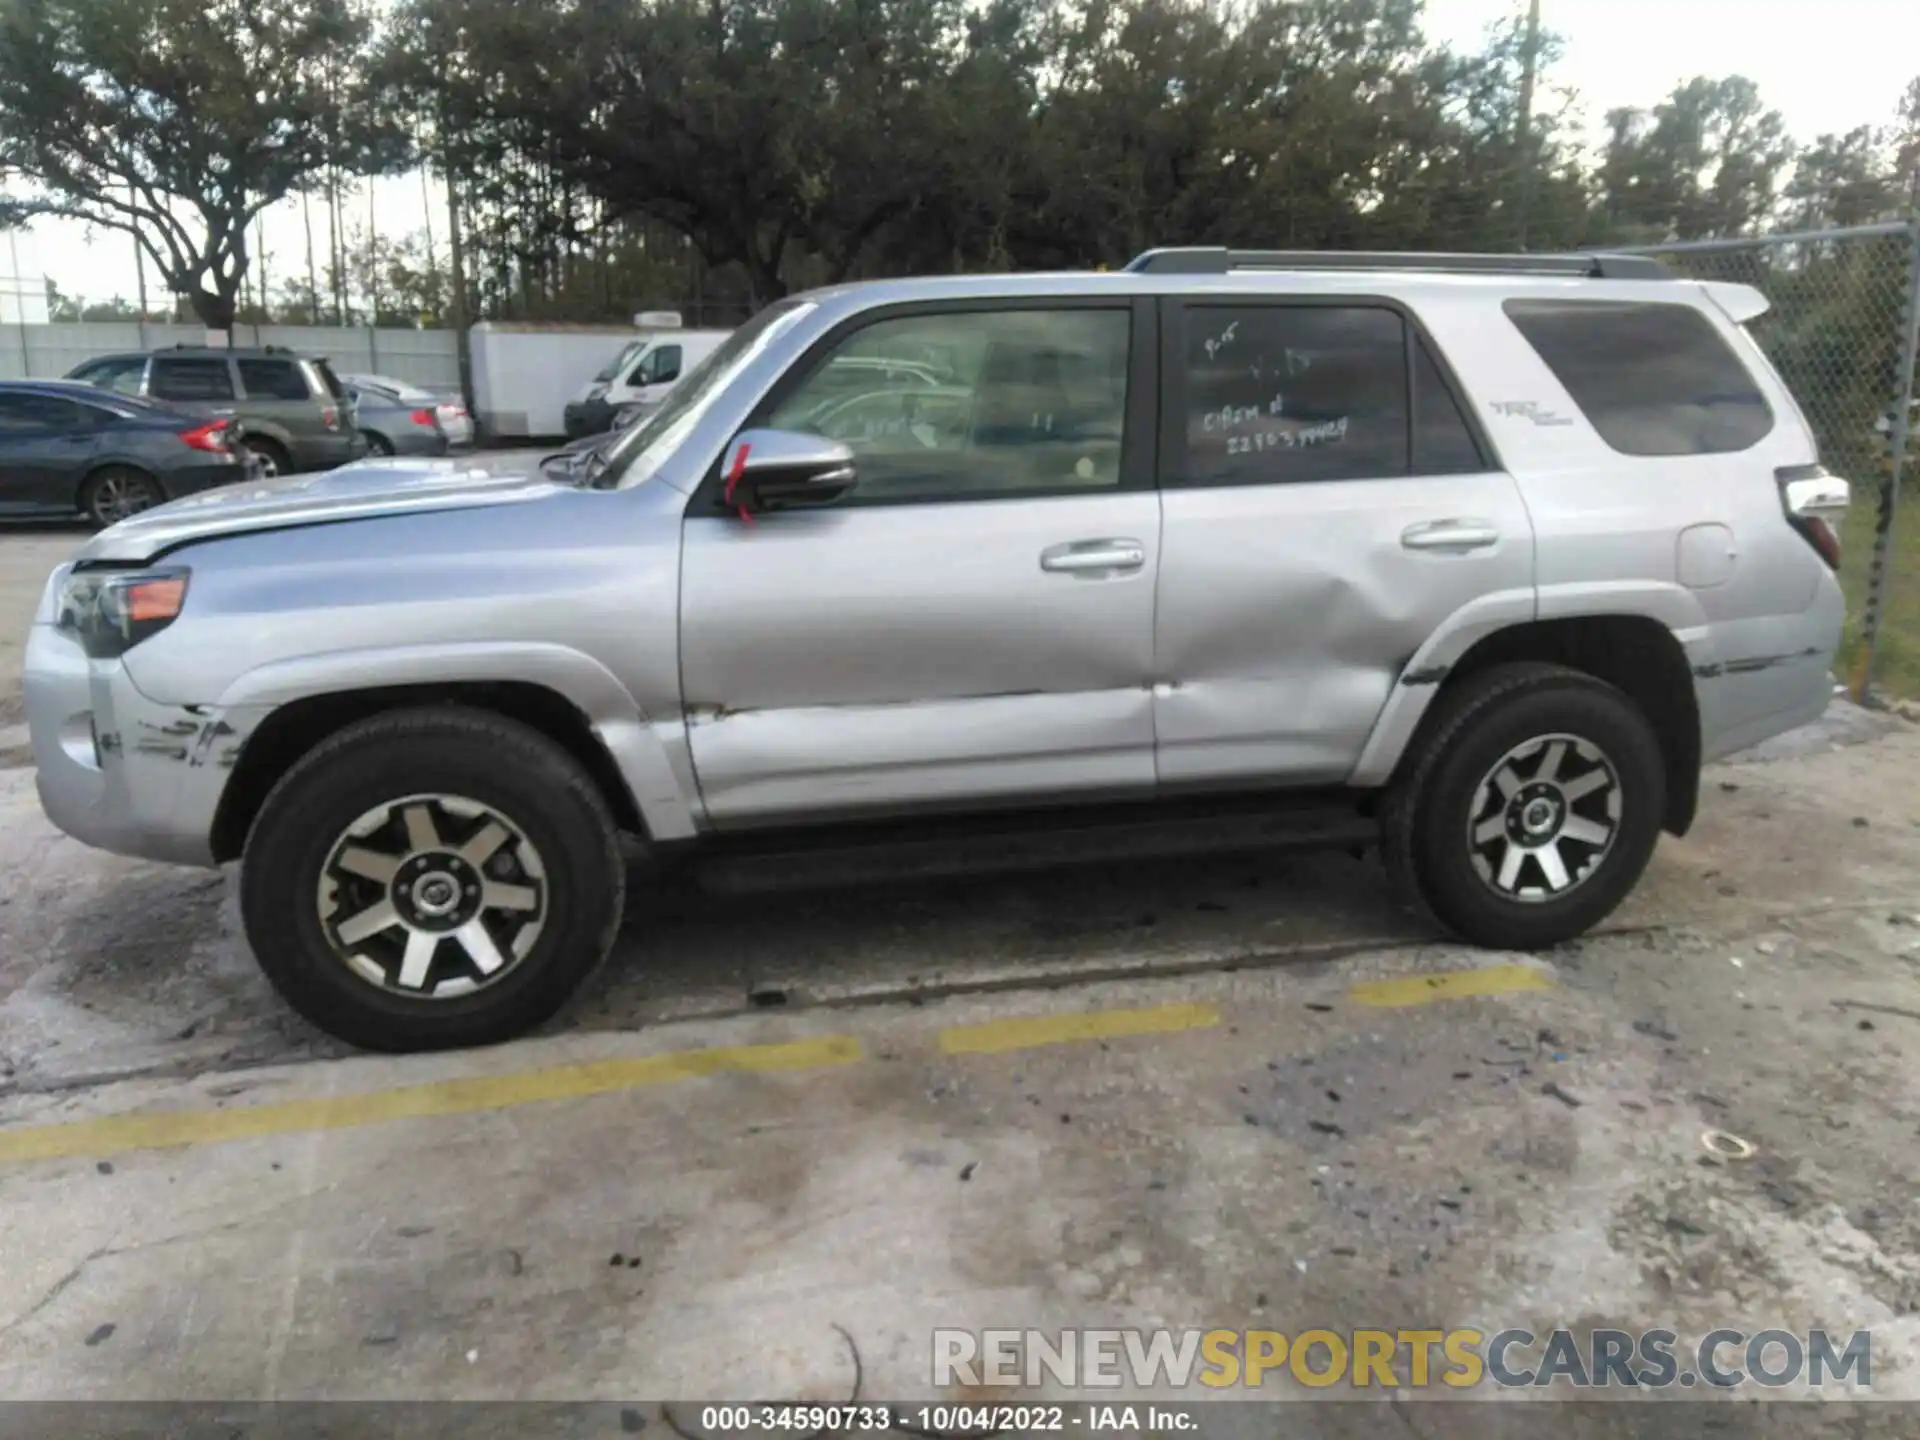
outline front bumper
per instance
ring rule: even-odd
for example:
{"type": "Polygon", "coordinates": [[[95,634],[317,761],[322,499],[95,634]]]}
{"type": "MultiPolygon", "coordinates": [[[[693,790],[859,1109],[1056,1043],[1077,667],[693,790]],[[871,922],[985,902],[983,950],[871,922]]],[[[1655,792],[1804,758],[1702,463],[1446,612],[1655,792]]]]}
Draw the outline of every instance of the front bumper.
{"type": "Polygon", "coordinates": [[[612,429],[615,408],[604,397],[568,402],[562,411],[567,438],[574,439],[606,433],[612,429]]]}
{"type": "Polygon", "coordinates": [[[155,703],[137,689],[121,662],[89,660],[77,641],[44,621],[31,628],[24,663],[24,697],[42,807],[55,826],[81,842],[113,853],[179,864],[212,866],[211,827],[224,787],[244,741],[265,711],[250,706],[244,713],[155,703]]]}

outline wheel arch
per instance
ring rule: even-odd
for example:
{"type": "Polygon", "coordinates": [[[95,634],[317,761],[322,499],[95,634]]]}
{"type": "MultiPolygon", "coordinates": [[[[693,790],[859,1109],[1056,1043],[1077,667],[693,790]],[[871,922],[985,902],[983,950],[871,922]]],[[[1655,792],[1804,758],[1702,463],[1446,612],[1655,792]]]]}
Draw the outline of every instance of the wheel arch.
{"type": "Polygon", "coordinates": [[[317,656],[261,667],[231,684],[216,708],[224,713],[265,712],[244,738],[215,812],[210,841],[216,861],[238,856],[250,827],[271,788],[303,754],[346,725],[383,711],[437,704],[471,705],[518,719],[541,731],[580,761],[599,785],[621,826],[648,840],[681,839],[695,831],[692,795],[657,734],[614,676],[590,657],[556,645],[501,645],[402,647],[380,652],[317,656]]]}
{"type": "Polygon", "coordinates": [[[101,474],[114,470],[131,471],[154,483],[164,499],[172,494],[163,479],[149,466],[136,459],[113,454],[108,454],[91,460],[75,485],[74,500],[76,510],[84,510],[84,498],[87,487],[101,474]]]}
{"type": "Polygon", "coordinates": [[[1436,710],[1433,702],[1472,676],[1498,665],[1528,661],[1560,665],[1606,683],[1626,694],[1648,718],[1658,736],[1668,780],[1663,829],[1684,836],[1697,810],[1703,740],[1693,669],[1681,637],[1663,621],[1643,613],[1600,613],[1528,620],[1491,629],[1472,640],[1450,664],[1404,672],[1395,699],[1418,707],[1393,717],[1398,735],[1383,736],[1386,714],[1377,725],[1362,764],[1377,778],[1354,783],[1389,784],[1419,750],[1436,710]],[[1401,742],[1377,751],[1374,742],[1396,738],[1401,742]]]}

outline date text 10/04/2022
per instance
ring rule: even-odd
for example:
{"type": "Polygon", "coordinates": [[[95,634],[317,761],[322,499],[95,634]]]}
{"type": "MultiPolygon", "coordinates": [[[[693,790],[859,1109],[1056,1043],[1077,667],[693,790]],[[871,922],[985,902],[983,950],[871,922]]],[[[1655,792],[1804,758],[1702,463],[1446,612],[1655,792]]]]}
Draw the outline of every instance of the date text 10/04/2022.
{"type": "Polygon", "coordinates": [[[1174,1433],[1198,1430],[1200,1420],[1193,1408],[1143,1404],[870,1404],[824,1405],[790,1404],[715,1405],[701,1408],[701,1431],[708,1435],[767,1433],[806,1435],[894,1430],[933,1435],[1025,1434],[1082,1430],[1092,1433],[1174,1433]]]}

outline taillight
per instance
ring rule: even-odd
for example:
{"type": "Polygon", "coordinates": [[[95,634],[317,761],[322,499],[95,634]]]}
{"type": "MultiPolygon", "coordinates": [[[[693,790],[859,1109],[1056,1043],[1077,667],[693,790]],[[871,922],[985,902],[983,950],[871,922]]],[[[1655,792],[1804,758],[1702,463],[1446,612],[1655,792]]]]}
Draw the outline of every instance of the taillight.
{"type": "Polygon", "coordinates": [[[1819,464],[1783,467],[1775,471],[1784,510],[1789,522],[1815,550],[1830,568],[1837,571],[1841,566],[1840,524],[1844,519],[1850,500],[1850,487],[1847,481],[1831,475],[1819,464]]]}
{"type": "Polygon", "coordinates": [[[330,430],[339,428],[339,411],[337,407],[330,405],[322,406],[321,417],[324,425],[330,430]]]}
{"type": "Polygon", "coordinates": [[[416,426],[431,427],[436,423],[435,415],[431,409],[421,408],[411,411],[411,420],[416,426]]]}
{"type": "Polygon", "coordinates": [[[226,432],[228,421],[221,419],[181,432],[178,437],[190,447],[212,453],[227,453],[229,449],[226,432]]]}

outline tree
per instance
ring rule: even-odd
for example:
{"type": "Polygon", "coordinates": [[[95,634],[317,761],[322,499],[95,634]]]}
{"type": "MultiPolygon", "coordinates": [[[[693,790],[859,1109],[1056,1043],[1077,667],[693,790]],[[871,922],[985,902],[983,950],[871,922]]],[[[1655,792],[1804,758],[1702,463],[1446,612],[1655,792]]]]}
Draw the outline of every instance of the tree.
{"type": "Polygon", "coordinates": [[[0,0],[0,173],[15,172],[36,187],[24,199],[0,200],[0,224],[44,215],[69,217],[132,235],[175,295],[183,295],[210,330],[231,328],[248,263],[248,225],[262,210],[317,180],[330,163],[360,174],[397,166],[407,157],[404,135],[384,117],[376,87],[365,76],[374,33],[365,0],[0,0]]]}
{"type": "Polygon", "coordinates": [[[1764,107],[1752,80],[1734,76],[1716,80],[1699,76],[1676,88],[1652,113],[1623,108],[1608,112],[1609,135],[1599,175],[1606,214],[1614,229],[1626,237],[1656,241],[1750,234],[1773,211],[1780,174],[1794,153],[1779,112],[1764,107]]]}

